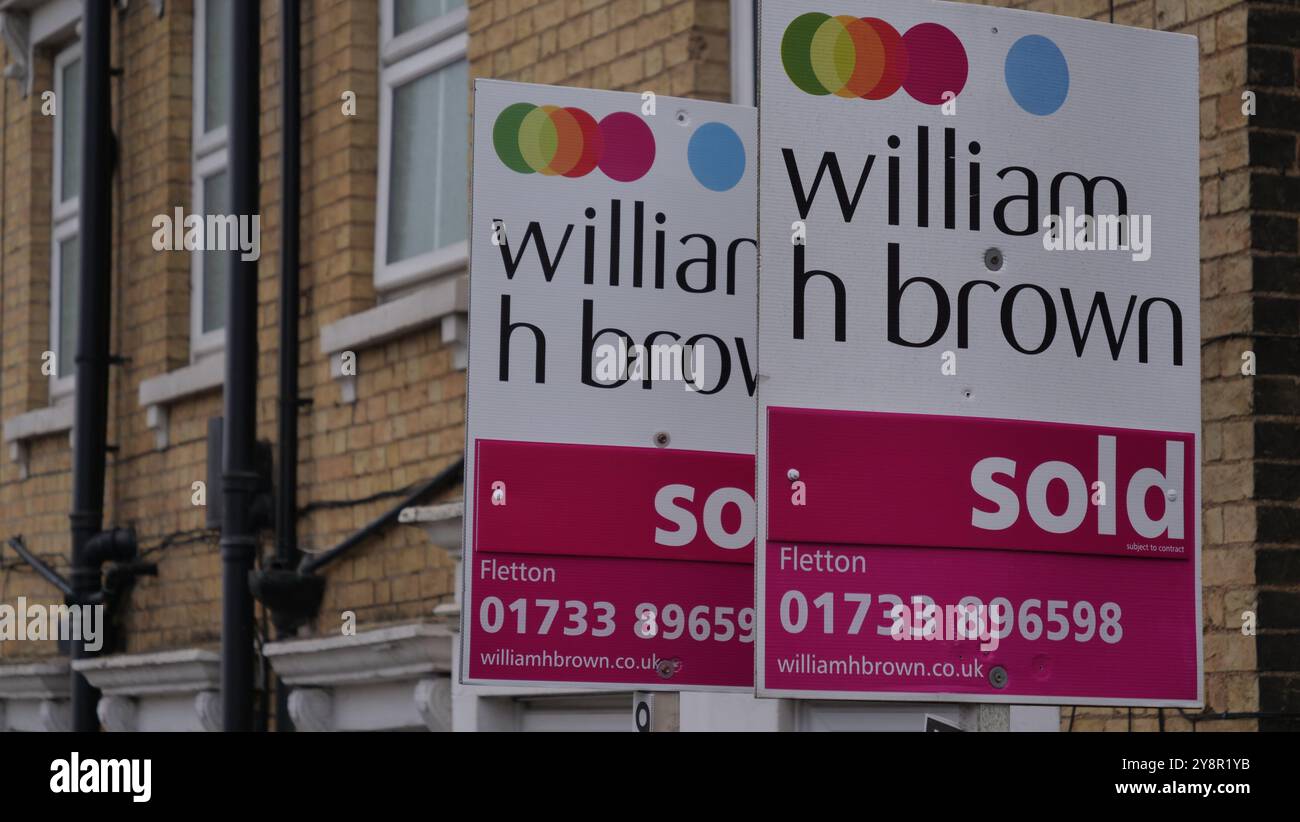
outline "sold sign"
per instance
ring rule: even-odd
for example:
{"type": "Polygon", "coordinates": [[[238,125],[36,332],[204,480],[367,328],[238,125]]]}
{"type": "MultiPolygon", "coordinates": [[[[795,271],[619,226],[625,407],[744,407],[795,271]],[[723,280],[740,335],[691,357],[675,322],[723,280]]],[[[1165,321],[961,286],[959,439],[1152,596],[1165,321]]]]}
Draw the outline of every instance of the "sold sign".
{"type": "Polygon", "coordinates": [[[486,509],[478,519],[479,551],[701,561],[752,565],[754,540],[753,461],[748,455],[486,440],[478,442],[477,457],[484,467],[477,480],[480,498],[487,499],[498,481],[508,489],[509,505],[486,509]],[[569,512],[563,528],[537,528],[558,509],[569,512]]]}
{"type": "Polygon", "coordinates": [[[1191,552],[1188,536],[1194,533],[1194,507],[1187,502],[1187,477],[1194,477],[1192,435],[1007,420],[773,408],[769,415],[772,447],[769,460],[770,538],[853,544],[939,546],[1187,559],[1191,552]],[[788,472],[793,467],[810,488],[805,505],[790,504],[788,472]]]}

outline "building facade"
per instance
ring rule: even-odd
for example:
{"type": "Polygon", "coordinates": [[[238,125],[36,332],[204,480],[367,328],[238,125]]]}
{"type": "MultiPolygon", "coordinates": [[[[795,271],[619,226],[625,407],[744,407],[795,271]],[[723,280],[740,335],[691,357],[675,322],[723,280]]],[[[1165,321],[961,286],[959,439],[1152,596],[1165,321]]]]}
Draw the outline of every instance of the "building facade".
{"type": "MultiPolygon", "coordinates": [[[[298,462],[298,547],[312,557],[343,543],[460,459],[464,446],[469,141],[473,78],[484,77],[754,103],[755,5],[741,0],[313,0],[301,6],[300,428],[298,462]]],[[[1194,34],[1201,43],[1203,492],[1206,712],[1018,707],[995,717],[969,707],[761,701],[742,695],[681,695],[682,729],[919,728],[927,712],[966,727],[1156,730],[1293,728],[1300,695],[1300,134],[1300,11],[1294,4],[1231,0],[1033,0],[1005,5],[1194,34]],[[1241,373],[1246,351],[1255,354],[1256,374],[1241,373]],[[1244,93],[1252,92],[1256,113],[1243,114],[1244,93]],[[1249,613],[1258,632],[1241,631],[1249,613]]],[[[130,0],[115,3],[112,18],[112,127],[117,143],[112,199],[112,351],[122,359],[110,370],[105,524],[132,528],[156,576],[140,576],[113,615],[115,644],[102,655],[74,663],[102,693],[98,715],[105,730],[219,729],[218,652],[221,630],[221,561],[210,515],[209,420],[222,414],[226,295],[222,251],[187,249],[174,230],[186,216],[229,213],[231,0],[130,0]]],[[[79,245],[82,52],[80,0],[0,0],[3,57],[0,207],[0,543],[15,538],[60,571],[68,564],[79,245]]],[[[460,489],[454,485],[410,506],[319,571],[325,590],[316,618],[285,636],[257,606],[262,717],[277,723],[273,681],[292,686],[284,711],[300,729],[630,729],[630,695],[473,688],[455,685],[460,489]]],[[[257,404],[258,438],[276,442],[281,220],[281,23],[279,2],[261,2],[260,211],[257,404]]],[[[0,731],[68,728],[68,659],[52,641],[0,641],[0,731]]],[[[57,590],[7,547],[0,549],[0,603],[63,601],[57,590]]]]}

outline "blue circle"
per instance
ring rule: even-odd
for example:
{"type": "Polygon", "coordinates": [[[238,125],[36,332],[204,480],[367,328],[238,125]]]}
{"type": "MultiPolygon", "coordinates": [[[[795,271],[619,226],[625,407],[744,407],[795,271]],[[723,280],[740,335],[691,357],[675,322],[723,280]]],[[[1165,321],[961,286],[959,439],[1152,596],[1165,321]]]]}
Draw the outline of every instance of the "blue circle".
{"type": "Polygon", "coordinates": [[[1065,57],[1053,41],[1041,35],[1029,35],[1019,39],[1010,49],[1005,62],[1005,81],[1012,96],[1022,109],[1034,115],[1045,116],[1056,112],[1065,101],[1069,88],[1069,70],[1065,57]]]}
{"type": "Polygon", "coordinates": [[[743,142],[732,128],[720,122],[711,122],[702,125],[692,134],[688,146],[688,160],[692,173],[703,186],[711,190],[720,192],[730,190],[739,182],[744,173],[746,161],[743,142]]]}

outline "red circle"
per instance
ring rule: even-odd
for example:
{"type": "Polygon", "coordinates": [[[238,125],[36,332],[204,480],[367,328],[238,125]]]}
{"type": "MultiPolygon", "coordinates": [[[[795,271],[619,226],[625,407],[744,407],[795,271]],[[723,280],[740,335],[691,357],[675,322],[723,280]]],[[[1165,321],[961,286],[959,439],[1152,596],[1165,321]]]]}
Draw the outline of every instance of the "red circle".
{"type": "Polygon", "coordinates": [[[603,137],[598,124],[592,116],[579,108],[567,107],[563,109],[573,116],[581,130],[583,141],[583,150],[581,156],[572,168],[564,172],[564,176],[574,178],[581,177],[591,172],[596,166],[602,153],[603,145],[603,137]]]}
{"type": "Polygon", "coordinates": [[[884,49],[884,71],[876,85],[862,96],[866,99],[876,100],[888,98],[898,90],[906,77],[908,61],[908,55],[903,43],[902,37],[892,25],[878,18],[861,18],[875,30],[884,49]]]}

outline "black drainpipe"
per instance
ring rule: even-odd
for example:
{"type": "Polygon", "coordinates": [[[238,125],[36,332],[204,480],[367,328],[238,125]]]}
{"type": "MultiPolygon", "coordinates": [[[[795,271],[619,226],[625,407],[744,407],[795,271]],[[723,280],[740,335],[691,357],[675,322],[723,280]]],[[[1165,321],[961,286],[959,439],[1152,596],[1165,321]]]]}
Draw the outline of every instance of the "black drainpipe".
{"type": "MultiPolygon", "coordinates": [[[[281,0],[282,51],[282,146],[281,191],[282,219],[279,366],[279,407],[278,411],[279,471],[276,505],[276,567],[291,570],[298,562],[297,531],[297,486],[299,389],[299,230],[300,208],[300,69],[299,61],[300,9],[298,0],[281,0]]],[[[276,701],[276,727],[278,731],[294,731],[288,708],[289,687],[277,678],[275,685],[276,701]]],[[[293,634],[277,627],[277,636],[283,639],[293,634]]]]}
{"type": "MultiPolygon", "coordinates": [[[[258,546],[253,507],[258,488],[256,453],[257,322],[257,260],[243,261],[237,248],[229,252],[230,259],[225,354],[224,423],[222,463],[223,503],[221,539],[223,574],[221,681],[224,731],[253,731],[254,709],[254,612],[249,580],[258,546]]],[[[233,67],[231,93],[232,108],[229,137],[233,212],[243,220],[258,214],[260,27],[260,0],[234,0],[232,12],[233,67]]]]}
{"type": "Polygon", "coordinates": [[[304,559],[298,567],[298,572],[303,575],[311,575],[349,552],[353,549],[398,521],[402,509],[420,504],[446,489],[464,481],[464,461],[462,457],[414,490],[404,499],[332,548],[304,559]]]}
{"type": "MultiPolygon", "coordinates": [[[[76,372],[73,485],[71,520],[71,585],[76,602],[88,604],[100,590],[101,563],[96,562],[88,546],[102,527],[105,482],[110,339],[112,135],[110,121],[110,3],[88,0],[83,5],[84,51],[82,168],[80,222],[81,253],[76,372]]],[[[75,672],[71,674],[72,726],[76,732],[98,731],[97,705],[100,693],[83,676],[75,672]]],[[[91,656],[82,640],[71,642],[71,658],[75,660],[91,656]]]]}

